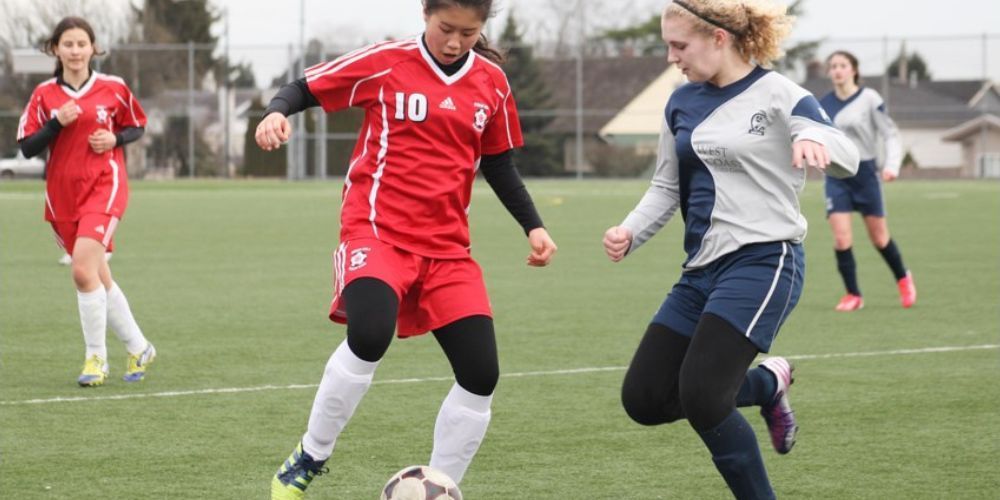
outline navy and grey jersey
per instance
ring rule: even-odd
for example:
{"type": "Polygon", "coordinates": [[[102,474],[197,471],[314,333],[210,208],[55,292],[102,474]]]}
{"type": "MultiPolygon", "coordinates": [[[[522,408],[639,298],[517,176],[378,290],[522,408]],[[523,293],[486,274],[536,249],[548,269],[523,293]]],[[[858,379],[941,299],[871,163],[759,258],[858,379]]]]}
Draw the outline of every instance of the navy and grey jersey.
{"type": "Polygon", "coordinates": [[[808,224],[800,212],[798,194],[803,188],[806,172],[792,165],[792,142],[800,140],[811,140],[824,145],[832,158],[826,174],[836,177],[851,177],[858,169],[858,151],[844,133],[837,129],[812,95],[780,74],[757,67],[743,79],[721,88],[706,82],[684,84],[673,93],[666,106],[656,168],[650,188],[621,225],[632,231],[633,239],[629,252],[633,252],[663,227],[679,207],[685,222],[686,269],[701,268],[747,244],[780,241],[801,242],[805,236],[808,224]]]}
{"type": "Polygon", "coordinates": [[[874,160],[882,153],[883,164],[882,168],[898,175],[902,159],[902,148],[898,128],[886,112],[884,101],[878,92],[870,88],[862,87],[844,101],[837,97],[835,93],[831,92],[820,99],[820,103],[838,128],[842,130],[854,143],[858,149],[862,161],[874,160]],[[884,144],[884,150],[879,151],[880,137],[884,144]]]}

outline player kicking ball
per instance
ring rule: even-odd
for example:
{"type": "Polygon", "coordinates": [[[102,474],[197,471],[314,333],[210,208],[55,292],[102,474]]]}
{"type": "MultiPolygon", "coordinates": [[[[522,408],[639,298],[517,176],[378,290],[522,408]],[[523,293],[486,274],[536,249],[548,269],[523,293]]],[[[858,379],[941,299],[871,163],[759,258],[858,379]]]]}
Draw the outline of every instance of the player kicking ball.
{"type": "Polygon", "coordinates": [[[501,56],[488,46],[481,32],[492,8],[492,0],[424,0],[425,32],[416,38],[375,44],[307,69],[304,78],[284,86],[274,98],[256,132],[256,143],[265,150],[276,149],[290,137],[289,115],[317,105],[330,112],[350,107],[365,109],[365,118],[344,184],[339,245],[334,256],[335,289],[329,318],[347,325],[347,336],[330,358],[316,394],[305,434],[271,480],[271,499],[301,499],[315,476],[324,472],[336,442],[371,383],[375,371],[396,332],[404,339],[431,331],[451,364],[456,382],[445,397],[436,420],[430,465],[460,483],[483,439],[490,421],[492,397],[500,373],[491,308],[481,270],[471,255],[468,220],[472,185],[478,170],[524,230],[531,250],[526,263],[531,266],[547,266],[556,250],[513,163],[512,150],[523,143],[516,107],[506,76],[497,63],[501,56]]]}

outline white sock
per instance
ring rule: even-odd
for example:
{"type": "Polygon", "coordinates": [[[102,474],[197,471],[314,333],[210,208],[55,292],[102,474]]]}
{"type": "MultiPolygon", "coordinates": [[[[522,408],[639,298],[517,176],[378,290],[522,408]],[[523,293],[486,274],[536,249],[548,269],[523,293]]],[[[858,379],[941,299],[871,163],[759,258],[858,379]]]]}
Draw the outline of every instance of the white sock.
{"type": "Polygon", "coordinates": [[[350,349],[345,339],[330,357],[315,397],[306,432],[302,439],[303,449],[316,460],[325,460],[331,455],[337,438],[353,414],[358,404],[369,388],[378,362],[368,362],[357,357],[350,349]]]}
{"type": "Polygon", "coordinates": [[[481,396],[469,392],[456,383],[452,388],[442,404],[436,422],[434,434],[434,445],[429,465],[448,474],[456,483],[460,483],[466,471],[477,451],[485,435],[491,416],[490,408],[493,395],[481,396]]]}
{"type": "Polygon", "coordinates": [[[107,294],[103,286],[100,286],[92,292],[82,292],[78,290],[78,306],[85,343],[87,360],[94,355],[100,356],[102,360],[107,360],[107,351],[105,342],[107,321],[107,294]]]}
{"type": "Polygon", "coordinates": [[[127,299],[117,284],[113,281],[111,289],[107,293],[108,323],[119,339],[125,344],[127,351],[131,354],[138,354],[145,350],[148,343],[132,314],[127,299]]]}

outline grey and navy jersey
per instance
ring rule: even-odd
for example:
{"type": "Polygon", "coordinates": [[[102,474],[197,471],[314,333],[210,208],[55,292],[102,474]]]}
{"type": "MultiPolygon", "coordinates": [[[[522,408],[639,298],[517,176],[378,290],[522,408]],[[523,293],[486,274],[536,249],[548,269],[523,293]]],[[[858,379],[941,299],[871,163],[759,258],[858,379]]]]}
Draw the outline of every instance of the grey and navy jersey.
{"type": "Polygon", "coordinates": [[[633,239],[629,252],[633,252],[663,227],[679,206],[685,221],[686,270],[702,267],[745,245],[762,242],[785,241],[799,242],[805,238],[807,224],[799,209],[798,194],[805,183],[805,171],[792,165],[792,142],[799,140],[809,140],[824,144],[833,162],[827,168],[827,174],[836,177],[851,177],[858,169],[858,151],[849,139],[833,125],[814,96],[780,74],[756,67],[750,74],[738,81],[721,88],[708,83],[688,83],[674,91],[666,107],[656,168],[650,188],[621,225],[632,231],[633,239]]]}
{"type": "Polygon", "coordinates": [[[821,98],[820,103],[836,125],[853,141],[859,151],[861,160],[874,160],[883,152],[883,168],[897,175],[902,161],[902,147],[898,129],[885,110],[884,102],[880,95],[873,89],[862,87],[852,95],[844,100],[839,99],[833,91],[821,98]],[[884,143],[885,151],[879,151],[879,144],[880,135],[884,143]]]}

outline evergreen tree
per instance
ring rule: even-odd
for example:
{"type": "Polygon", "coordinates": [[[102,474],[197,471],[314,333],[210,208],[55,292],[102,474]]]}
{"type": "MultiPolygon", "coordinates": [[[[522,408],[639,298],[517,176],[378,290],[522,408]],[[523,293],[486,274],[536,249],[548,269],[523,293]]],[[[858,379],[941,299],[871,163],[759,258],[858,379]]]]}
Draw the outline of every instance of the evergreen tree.
{"type": "MultiPolygon", "coordinates": [[[[532,47],[525,44],[512,12],[500,39],[500,45],[506,49],[506,62],[503,69],[506,73],[519,109],[523,111],[544,111],[552,108],[552,96],[541,75],[538,63],[534,58],[532,47]]],[[[545,135],[543,131],[552,121],[554,117],[526,113],[521,115],[521,125],[525,141],[524,147],[518,152],[516,157],[519,171],[524,175],[533,176],[557,175],[563,173],[559,138],[545,135]]]]}

